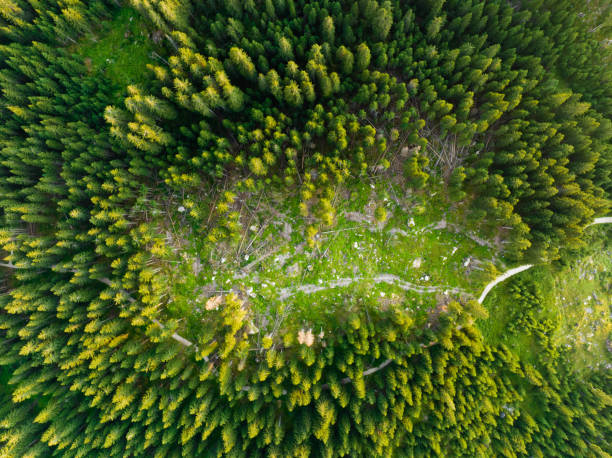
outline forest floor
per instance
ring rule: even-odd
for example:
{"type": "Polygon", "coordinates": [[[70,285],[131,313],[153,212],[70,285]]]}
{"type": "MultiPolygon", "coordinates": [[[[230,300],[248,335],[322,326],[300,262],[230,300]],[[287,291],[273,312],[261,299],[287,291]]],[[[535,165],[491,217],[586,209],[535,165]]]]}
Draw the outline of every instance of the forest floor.
{"type": "Polygon", "coordinates": [[[307,233],[308,223],[299,213],[299,196],[290,196],[270,189],[249,195],[240,202],[241,238],[233,243],[213,243],[207,240],[207,228],[187,216],[178,201],[165,206],[165,218],[174,213],[162,226],[173,255],[162,262],[168,279],[169,312],[175,316],[192,316],[195,327],[199,316],[216,296],[234,292],[247,299],[255,310],[270,318],[257,326],[266,326],[283,315],[299,313],[306,321],[320,321],[330,302],[344,302],[347,297],[375,300],[382,304],[392,301],[411,304],[415,313],[425,312],[428,308],[452,297],[473,298],[496,273],[494,250],[483,237],[461,229],[456,215],[445,200],[441,189],[419,194],[384,180],[365,180],[337,187],[333,203],[336,213],[335,224],[327,229],[323,228],[309,245],[307,233]],[[375,214],[378,207],[384,207],[387,213],[385,222],[377,221],[375,214]]]}
{"type": "Polygon", "coordinates": [[[98,28],[85,35],[81,40],[79,44],[70,46],[68,50],[82,57],[85,65],[89,71],[102,71],[119,87],[123,89],[129,85],[142,83],[151,77],[151,73],[146,68],[147,64],[160,64],[154,59],[156,46],[156,41],[160,41],[161,37],[152,36],[141,17],[136,11],[130,8],[122,8],[117,10],[112,20],[102,22],[98,28]]]}
{"type": "MultiPolygon", "coordinates": [[[[519,279],[523,277],[532,279],[539,285],[543,299],[543,306],[538,315],[539,319],[549,318],[558,325],[553,336],[554,344],[575,349],[571,353],[575,371],[601,364],[607,364],[610,358],[609,342],[612,341],[612,245],[606,236],[606,228],[600,228],[598,233],[591,234],[588,242],[589,246],[578,253],[568,261],[536,266],[525,272],[517,274],[515,278],[519,279]]],[[[509,289],[511,280],[494,288],[484,302],[484,306],[489,310],[489,319],[481,321],[480,326],[486,339],[492,344],[503,343],[520,355],[523,360],[535,360],[535,350],[532,339],[522,336],[514,336],[506,332],[513,304],[509,289]]]]}

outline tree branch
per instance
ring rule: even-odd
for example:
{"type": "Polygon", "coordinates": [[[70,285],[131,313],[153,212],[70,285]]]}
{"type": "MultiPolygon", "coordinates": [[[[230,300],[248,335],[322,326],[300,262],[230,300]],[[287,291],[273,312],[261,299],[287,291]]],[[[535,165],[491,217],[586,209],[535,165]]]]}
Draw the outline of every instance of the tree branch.
{"type": "MultiPolygon", "coordinates": [[[[198,347],[190,341],[176,333],[171,334],[171,338],[183,345],[187,347],[193,346],[196,352],[198,351],[198,347]]],[[[119,289],[126,297],[130,303],[136,302],[136,299],[131,296],[130,293],[123,289],[119,289]]],[[[111,280],[105,277],[101,278],[97,278],[97,280],[111,287],[113,286],[111,280]]],[[[160,328],[165,329],[165,326],[161,322],[154,318],[150,318],[152,322],[160,327],[160,328]]],[[[203,358],[207,361],[209,358],[203,358]]]]}
{"type": "MultiPolygon", "coordinates": [[[[382,363],[378,366],[367,369],[363,372],[362,376],[365,377],[375,373],[383,369],[390,364],[391,364],[392,360],[393,359],[387,359],[382,363]]],[[[346,377],[339,382],[342,384],[347,384],[352,382],[352,381],[350,377],[346,377]]]]}

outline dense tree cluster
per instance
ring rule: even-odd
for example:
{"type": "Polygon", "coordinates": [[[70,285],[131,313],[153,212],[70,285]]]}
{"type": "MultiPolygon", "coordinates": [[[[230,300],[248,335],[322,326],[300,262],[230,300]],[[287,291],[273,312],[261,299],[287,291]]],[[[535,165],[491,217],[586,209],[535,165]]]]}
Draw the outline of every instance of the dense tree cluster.
{"type": "Polygon", "coordinates": [[[474,218],[487,218],[493,228],[512,226],[506,251],[517,257],[527,249],[533,257],[555,257],[559,243],[577,244],[585,223],[604,206],[609,183],[611,78],[607,50],[590,37],[575,9],[541,1],[527,3],[518,11],[505,2],[425,1],[410,9],[399,2],[278,2],[266,2],[262,9],[253,2],[208,2],[185,7],[171,4],[160,17],[157,3],[137,2],[143,13],[174,37],[177,53],[171,60],[171,69],[155,69],[161,84],[149,95],[171,103],[179,113],[176,125],[154,117],[148,109],[132,105],[123,123],[111,121],[124,139],[130,133],[129,143],[143,150],[161,148],[144,139],[148,131],[134,132],[133,117],[142,114],[152,129],[165,129],[168,150],[174,151],[183,178],[186,167],[201,175],[203,168],[218,176],[236,167],[249,167],[252,174],[294,182],[305,170],[319,190],[346,175],[366,171],[369,165],[404,147],[411,148],[406,171],[417,187],[423,185],[429,172],[439,172],[428,163],[425,151],[428,145],[457,199],[470,201],[474,218]],[[189,25],[179,12],[190,10],[189,25]]]}
{"type": "MultiPolygon", "coordinates": [[[[538,284],[532,279],[513,280],[509,288],[513,303],[512,314],[509,318],[509,334],[524,339],[529,339],[534,347],[533,356],[533,364],[525,368],[525,373],[530,383],[540,388],[536,390],[523,385],[523,393],[531,407],[537,426],[538,436],[550,437],[550,441],[539,441],[539,437],[532,438],[543,456],[584,455],[605,456],[610,453],[606,448],[595,444],[605,444],[604,436],[599,435],[610,428],[610,411],[612,398],[599,388],[609,384],[609,371],[603,365],[592,372],[580,375],[572,374],[565,358],[568,349],[554,342],[553,336],[558,324],[552,317],[547,317],[543,299],[538,284]],[[596,411],[602,421],[596,425],[590,419],[577,413],[596,411]]],[[[524,428],[523,424],[519,422],[519,428],[524,428]]]]}
{"type": "MultiPolygon", "coordinates": [[[[212,241],[231,240],[239,228],[233,206],[238,194],[271,185],[299,188],[304,218],[316,216],[318,225],[333,225],[332,185],[388,167],[393,154],[405,157],[403,173],[414,188],[424,188],[432,178],[443,179],[453,199],[494,230],[507,231],[508,255],[555,256],[560,244],[578,244],[584,224],[606,204],[609,180],[612,93],[607,50],[594,40],[575,10],[547,0],[523,2],[514,9],[507,1],[421,0],[410,6],[400,1],[207,0],[134,0],[130,3],[167,39],[166,64],[152,67],[148,87],[117,88],[100,72],[90,72],[69,48],[119,6],[117,1],[3,0],[0,11],[0,239],[3,257],[0,302],[0,379],[10,382],[0,388],[0,445],[3,456],[419,456],[566,456],[578,450],[585,456],[609,456],[612,431],[609,371],[577,375],[563,366],[563,354],[552,347],[545,328],[528,317],[538,295],[526,287],[516,291],[522,313],[515,330],[534,333],[551,362],[537,367],[522,362],[506,348],[486,346],[473,321],[482,312],[472,300],[447,301],[415,319],[409,305],[352,304],[352,295],[330,305],[326,321],[304,327],[298,316],[273,337],[251,334],[249,302],[230,294],[206,311],[197,337],[180,335],[180,318],[166,313],[152,259],[166,249],[144,209],[153,189],[188,191],[223,178],[232,182],[215,207],[217,223],[206,236],[212,241]]],[[[190,219],[208,218],[195,201],[186,203],[190,219]]]]}

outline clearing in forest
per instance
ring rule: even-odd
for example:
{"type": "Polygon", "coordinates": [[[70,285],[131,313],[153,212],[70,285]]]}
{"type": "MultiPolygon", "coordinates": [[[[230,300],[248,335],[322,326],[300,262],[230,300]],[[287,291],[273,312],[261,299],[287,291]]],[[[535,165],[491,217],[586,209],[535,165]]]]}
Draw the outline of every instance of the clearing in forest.
{"type": "Polygon", "coordinates": [[[215,196],[172,196],[163,201],[156,199],[146,201],[147,210],[163,238],[165,256],[155,259],[159,284],[166,285],[163,295],[169,313],[176,318],[188,318],[192,333],[197,333],[199,319],[204,310],[215,307],[215,298],[233,292],[246,299],[259,318],[253,327],[270,332],[288,314],[301,317],[306,322],[321,322],[332,304],[350,309],[363,301],[376,301],[383,306],[389,302],[411,304],[416,315],[452,297],[473,298],[494,272],[493,250],[478,237],[466,235],[440,188],[427,194],[412,192],[409,188],[386,181],[368,178],[337,186],[333,200],[334,225],[314,231],[314,221],[300,215],[299,196],[278,192],[270,188],[237,197],[234,204],[240,223],[240,235],[231,242],[211,240],[210,211],[199,211],[218,202],[215,196]],[[186,208],[182,200],[198,202],[197,208],[186,208]],[[207,215],[195,219],[192,214],[207,215]]]}
{"type": "Polygon", "coordinates": [[[140,15],[134,10],[130,8],[121,8],[116,11],[114,16],[110,21],[105,21],[97,28],[93,29],[81,39],[79,44],[68,48],[83,57],[85,64],[89,71],[101,71],[120,88],[124,88],[132,84],[144,83],[150,79],[150,73],[147,69],[147,64],[152,64],[156,62],[153,57],[156,46],[155,42],[162,39],[156,35],[151,33],[140,15]]]}

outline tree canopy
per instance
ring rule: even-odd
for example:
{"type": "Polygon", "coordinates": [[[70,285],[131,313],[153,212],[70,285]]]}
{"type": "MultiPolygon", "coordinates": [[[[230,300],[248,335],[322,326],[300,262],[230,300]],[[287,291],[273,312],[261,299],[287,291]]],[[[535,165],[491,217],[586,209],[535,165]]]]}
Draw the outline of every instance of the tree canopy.
{"type": "MultiPolygon", "coordinates": [[[[528,336],[538,357],[530,362],[504,345],[486,341],[477,325],[487,312],[467,295],[447,295],[429,303],[421,314],[407,301],[375,302],[354,291],[316,305],[323,311],[315,321],[295,311],[264,321],[244,293],[211,294],[199,308],[197,324],[174,312],[160,260],[174,253],[157,223],[154,201],[159,194],[180,195],[185,224],[202,230],[199,241],[240,248],[242,230],[250,230],[240,216],[246,195],[265,188],[297,195],[308,248],[316,250],[319,233],[333,229],[335,187],[387,171],[418,195],[438,185],[455,211],[500,243],[498,255],[506,260],[551,261],[585,245],[583,232],[587,224],[610,209],[612,136],[612,75],[608,42],[610,8],[597,2],[474,0],[315,0],[129,0],[4,0],[0,9],[0,247],[3,259],[0,298],[0,455],[9,457],[186,456],[609,456],[612,452],[612,379],[605,363],[578,373],[567,362],[569,352],[551,338],[555,322],[536,319],[536,311],[546,306],[536,283],[514,282],[510,307],[516,318],[508,332],[528,336]],[[144,79],[124,87],[77,52],[83,41],[128,5],[156,47],[144,79]],[[201,189],[210,190],[212,208],[192,197],[201,189]]],[[[383,206],[371,211],[379,225],[389,217],[383,206]]]]}

